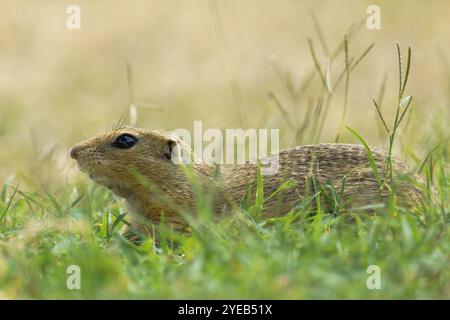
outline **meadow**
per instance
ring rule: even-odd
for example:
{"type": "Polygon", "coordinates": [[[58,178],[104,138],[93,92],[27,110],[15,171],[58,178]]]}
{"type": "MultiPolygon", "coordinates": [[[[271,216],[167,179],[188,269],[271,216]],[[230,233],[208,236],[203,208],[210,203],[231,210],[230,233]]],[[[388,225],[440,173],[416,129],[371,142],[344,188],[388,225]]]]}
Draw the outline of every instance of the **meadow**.
{"type": "MultiPolygon", "coordinates": [[[[3,49],[0,53],[0,270],[0,299],[15,299],[439,299],[450,299],[450,207],[449,203],[450,97],[450,23],[437,17],[450,8],[446,1],[380,1],[382,24],[381,30],[366,29],[367,9],[370,1],[283,1],[281,5],[272,1],[130,1],[127,6],[118,1],[99,2],[81,1],[81,30],[66,30],[66,3],[22,1],[3,1],[0,28],[3,49]],[[78,171],[68,152],[73,144],[114,127],[126,110],[125,123],[147,128],[192,129],[194,120],[201,120],[209,128],[280,128],[281,147],[328,142],[356,143],[377,146],[407,162],[412,170],[422,176],[425,182],[417,185],[426,197],[422,206],[408,211],[398,205],[394,196],[369,211],[350,211],[340,205],[339,194],[330,186],[320,186],[312,199],[299,199],[299,204],[283,217],[269,219],[253,214],[265,206],[263,197],[248,199],[241,209],[218,221],[212,219],[206,193],[197,193],[198,209],[190,223],[191,235],[174,235],[161,224],[154,227],[163,237],[157,244],[151,236],[138,245],[127,240],[118,231],[127,221],[125,202],[78,171]],[[70,288],[68,267],[79,266],[81,289],[70,288]],[[368,288],[372,265],[380,271],[380,288],[368,288]]],[[[263,178],[257,188],[264,190],[263,178]]]]}

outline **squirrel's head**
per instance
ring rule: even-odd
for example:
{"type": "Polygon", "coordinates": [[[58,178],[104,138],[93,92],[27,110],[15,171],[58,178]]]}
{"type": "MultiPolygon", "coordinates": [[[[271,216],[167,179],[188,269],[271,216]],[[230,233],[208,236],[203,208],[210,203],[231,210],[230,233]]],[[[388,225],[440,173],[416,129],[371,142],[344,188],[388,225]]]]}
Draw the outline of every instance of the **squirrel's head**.
{"type": "Polygon", "coordinates": [[[123,127],[89,139],[73,146],[70,152],[71,157],[77,161],[80,170],[88,174],[94,181],[103,185],[120,195],[126,197],[128,191],[138,180],[139,174],[150,180],[154,177],[164,179],[165,174],[177,170],[176,166],[181,162],[179,157],[183,143],[176,135],[160,130],[150,130],[128,127],[123,127]]]}

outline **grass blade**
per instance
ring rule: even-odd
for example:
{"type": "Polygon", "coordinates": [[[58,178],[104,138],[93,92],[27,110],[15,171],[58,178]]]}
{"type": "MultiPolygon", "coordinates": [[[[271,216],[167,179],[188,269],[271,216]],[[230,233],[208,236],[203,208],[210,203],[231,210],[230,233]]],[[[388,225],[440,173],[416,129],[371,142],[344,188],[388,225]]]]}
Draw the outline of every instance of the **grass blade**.
{"type": "Polygon", "coordinates": [[[376,164],[372,153],[370,149],[370,148],[366,142],[356,131],[351,128],[347,126],[346,127],[363,145],[367,154],[370,166],[373,172],[375,179],[377,182],[381,190],[383,188],[383,184],[380,178],[376,164]]]}

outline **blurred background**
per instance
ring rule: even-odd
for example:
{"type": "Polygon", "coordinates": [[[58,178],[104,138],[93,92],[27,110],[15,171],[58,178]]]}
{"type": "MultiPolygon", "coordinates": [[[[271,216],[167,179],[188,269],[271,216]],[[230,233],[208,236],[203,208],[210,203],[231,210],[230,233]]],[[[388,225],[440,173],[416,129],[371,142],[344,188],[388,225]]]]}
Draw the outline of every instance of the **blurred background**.
{"type": "MultiPolygon", "coordinates": [[[[333,53],[342,44],[345,34],[352,30],[348,48],[349,56],[355,60],[374,42],[374,47],[354,69],[349,78],[348,111],[344,123],[358,131],[372,146],[386,146],[372,101],[382,96],[382,109],[389,121],[393,118],[398,94],[398,67],[396,41],[400,44],[405,56],[409,45],[412,49],[412,64],[406,94],[414,96],[409,122],[401,134],[399,147],[395,152],[407,158],[412,154],[424,156],[436,142],[448,141],[449,100],[450,96],[450,1],[376,1],[381,10],[381,30],[368,30],[366,26],[367,10],[372,1],[219,0],[165,1],[40,1],[2,0],[0,26],[0,139],[2,147],[0,154],[0,185],[12,179],[22,182],[21,188],[34,188],[43,185],[54,189],[76,176],[77,171],[68,154],[70,147],[77,142],[115,127],[133,96],[137,106],[137,126],[170,130],[178,128],[193,129],[193,120],[202,120],[205,128],[280,128],[281,144],[285,148],[300,143],[333,142],[340,129],[344,103],[344,80],[334,89],[321,135],[317,137],[314,126],[310,126],[298,137],[286,118],[287,113],[295,129],[300,127],[324,93],[320,79],[316,73],[307,38],[311,38],[319,64],[324,72],[330,56],[330,82],[334,85],[346,64],[343,49],[331,59],[333,53]],[[81,10],[81,30],[69,30],[66,26],[68,5],[77,4],[81,10]],[[127,79],[126,62],[132,67],[132,81],[127,79]],[[385,82],[384,97],[382,93],[383,78],[385,82]]],[[[349,132],[341,129],[343,142],[357,142],[349,132]]]]}

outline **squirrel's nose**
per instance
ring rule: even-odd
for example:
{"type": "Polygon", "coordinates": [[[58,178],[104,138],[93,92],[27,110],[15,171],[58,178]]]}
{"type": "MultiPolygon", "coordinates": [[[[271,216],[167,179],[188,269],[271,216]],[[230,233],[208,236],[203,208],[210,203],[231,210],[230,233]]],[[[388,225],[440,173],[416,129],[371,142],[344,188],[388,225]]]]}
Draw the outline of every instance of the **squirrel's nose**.
{"type": "Polygon", "coordinates": [[[75,159],[76,161],[78,154],[78,153],[80,149],[79,145],[76,145],[71,148],[70,153],[71,158],[75,159]]]}

